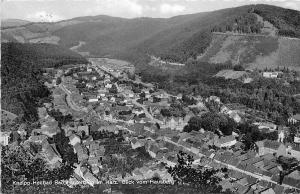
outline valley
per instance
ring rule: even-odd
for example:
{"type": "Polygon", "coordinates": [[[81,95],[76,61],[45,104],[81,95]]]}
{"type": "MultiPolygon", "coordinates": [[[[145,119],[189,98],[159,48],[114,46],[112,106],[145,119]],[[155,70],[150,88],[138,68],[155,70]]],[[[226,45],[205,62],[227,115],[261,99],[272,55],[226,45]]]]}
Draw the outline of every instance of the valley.
{"type": "Polygon", "coordinates": [[[1,28],[1,155],[1,188],[4,193],[54,193],[190,193],[287,194],[300,193],[300,12],[270,5],[256,4],[166,18],[125,18],[102,15],[78,17],[56,22],[31,22],[23,20],[6,20],[1,28]]]}

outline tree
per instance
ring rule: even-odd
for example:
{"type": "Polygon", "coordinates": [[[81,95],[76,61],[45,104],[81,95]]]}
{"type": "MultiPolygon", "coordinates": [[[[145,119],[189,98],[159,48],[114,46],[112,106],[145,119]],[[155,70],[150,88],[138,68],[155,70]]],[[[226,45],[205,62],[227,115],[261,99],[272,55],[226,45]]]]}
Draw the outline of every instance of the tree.
{"type": "Polygon", "coordinates": [[[140,93],[140,97],[143,98],[145,98],[146,95],[145,92],[141,92],[143,93],[140,93]]]}
{"type": "Polygon", "coordinates": [[[236,129],[236,124],[234,120],[223,114],[218,113],[214,112],[209,112],[204,114],[200,117],[192,117],[184,129],[185,132],[189,132],[193,130],[198,131],[202,128],[208,131],[211,131],[217,134],[221,132],[225,135],[231,135],[232,131],[236,129]]]}
{"type": "Polygon", "coordinates": [[[115,84],[113,84],[111,88],[109,90],[110,93],[117,94],[118,92],[118,90],[115,84]]]}
{"type": "Polygon", "coordinates": [[[56,82],[57,85],[61,84],[62,80],[61,77],[57,77],[56,82]]]}
{"type": "Polygon", "coordinates": [[[176,185],[188,185],[198,190],[203,192],[204,191],[208,193],[219,193],[222,191],[222,187],[218,184],[221,180],[221,178],[220,178],[216,175],[219,170],[211,169],[207,169],[204,167],[199,165],[198,168],[192,168],[192,162],[194,161],[193,157],[181,151],[177,154],[178,163],[173,167],[171,165],[170,167],[166,167],[168,171],[171,175],[176,185]]]}
{"type": "Polygon", "coordinates": [[[1,152],[2,158],[1,166],[2,172],[1,183],[3,190],[8,191],[12,189],[13,185],[13,181],[19,182],[26,181],[30,182],[34,180],[39,181],[45,180],[43,181],[60,180],[68,180],[73,173],[73,170],[71,166],[66,165],[62,165],[61,167],[50,170],[48,168],[45,161],[41,158],[33,156],[28,149],[23,148],[23,147],[16,144],[10,144],[10,145],[3,147],[1,152]]]}
{"type": "Polygon", "coordinates": [[[245,69],[240,65],[236,65],[233,67],[234,71],[244,71],[245,69]]]}

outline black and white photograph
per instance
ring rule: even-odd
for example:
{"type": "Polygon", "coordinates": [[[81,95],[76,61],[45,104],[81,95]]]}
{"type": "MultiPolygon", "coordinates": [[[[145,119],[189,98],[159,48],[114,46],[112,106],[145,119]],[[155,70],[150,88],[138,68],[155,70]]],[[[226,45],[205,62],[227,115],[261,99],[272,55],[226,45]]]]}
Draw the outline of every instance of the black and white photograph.
{"type": "Polygon", "coordinates": [[[0,0],[1,36],[1,80],[0,149],[1,153],[0,194],[201,194],[300,194],[300,0],[0,0]]]}

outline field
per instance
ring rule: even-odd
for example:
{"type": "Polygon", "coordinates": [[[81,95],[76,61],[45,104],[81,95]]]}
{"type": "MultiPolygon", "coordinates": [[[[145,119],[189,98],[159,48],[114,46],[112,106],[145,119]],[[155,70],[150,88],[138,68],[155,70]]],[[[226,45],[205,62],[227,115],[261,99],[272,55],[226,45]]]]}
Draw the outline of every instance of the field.
{"type": "Polygon", "coordinates": [[[226,79],[238,79],[248,74],[247,73],[246,71],[235,71],[227,69],[226,70],[222,70],[215,75],[217,77],[224,77],[226,79]]]}

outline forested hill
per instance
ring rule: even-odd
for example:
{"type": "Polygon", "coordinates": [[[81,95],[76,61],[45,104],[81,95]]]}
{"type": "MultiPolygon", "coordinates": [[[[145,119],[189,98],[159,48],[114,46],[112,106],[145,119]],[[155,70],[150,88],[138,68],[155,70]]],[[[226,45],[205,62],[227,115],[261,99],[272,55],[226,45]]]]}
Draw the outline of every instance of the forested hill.
{"type": "Polygon", "coordinates": [[[62,45],[69,48],[79,44],[79,42],[85,43],[77,50],[96,56],[101,56],[114,57],[127,60],[139,64],[143,63],[143,58],[148,54],[158,56],[165,60],[184,63],[190,58],[195,58],[205,51],[210,44],[212,38],[211,36],[213,31],[234,31],[240,33],[247,33],[256,34],[262,33],[263,24],[266,20],[277,29],[279,35],[296,37],[300,37],[299,31],[300,12],[298,11],[267,5],[250,5],[202,13],[178,16],[170,18],[140,18],[128,19],[105,16],[93,16],[76,18],[54,23],[35,23],[17,27],[2,30],[2,41],[33,42],[47,42],[62,45]]]}
{"type": "Polygon", "coordinates": [[[253,12],[259,15],[274,25],[278,30],[278,34],[284,36],[295,37],[300,38],[300,12],[295,10],[285,9],[278,7],[272,6],[258,5],[253,8],[253,12]]]}
{"type": "Polygon", "coordinates": [[[26,60],[34,61],[35,66],[41,68],[45,68],[58,67],[63,65],[72,63],[76,64],[83,63],[87,63],[87,59],[76,53],[66,48],[56,45],[43,43],[39,44],[25,43],[26,44],[16,43],[3,43],[1,49],[3,57],[9,56],[13,56],[23,60],[28,59],[26,60]]]}
{"type": "Polygon", "coordinates": [[[45,88],[42,74],[43,68],[52,67],[56,67],[67,64],[87,63],[87,60],[72,51],[61,48],[57,45],[45,44],[31,44],[9,43],[2,43],[1,47],[1,108],[21,116],[26,120],[33,121],[38,118],[36,110],[39,99],[49,96],[49,91],[45,88]]]}

